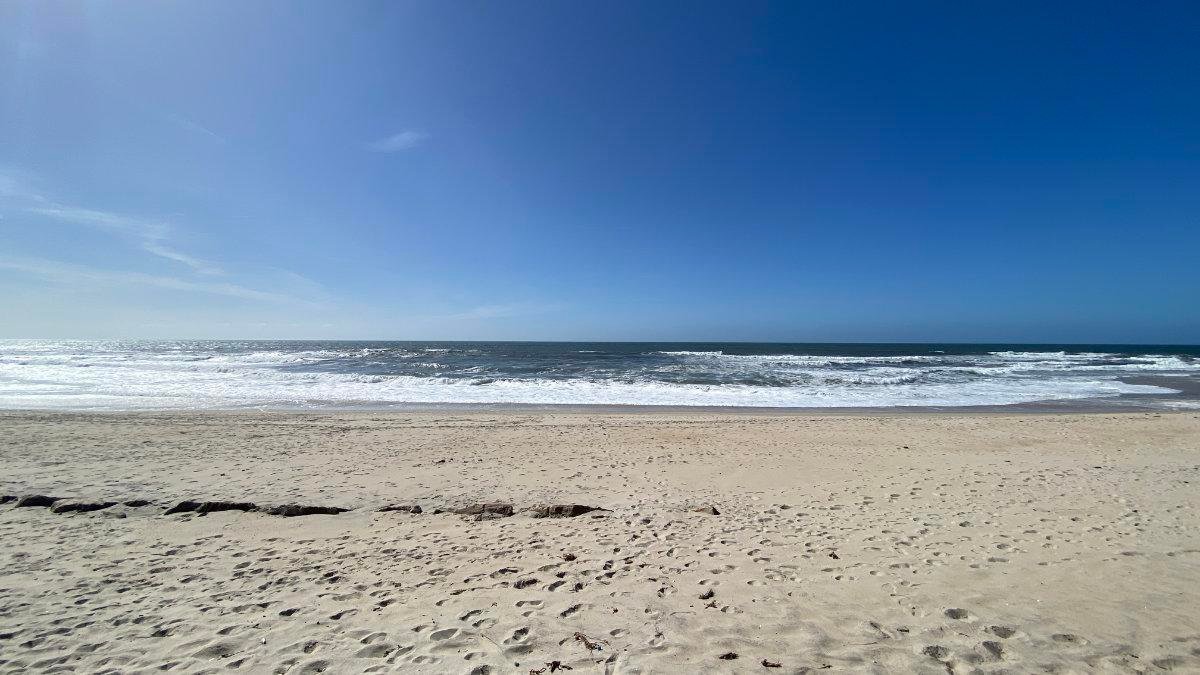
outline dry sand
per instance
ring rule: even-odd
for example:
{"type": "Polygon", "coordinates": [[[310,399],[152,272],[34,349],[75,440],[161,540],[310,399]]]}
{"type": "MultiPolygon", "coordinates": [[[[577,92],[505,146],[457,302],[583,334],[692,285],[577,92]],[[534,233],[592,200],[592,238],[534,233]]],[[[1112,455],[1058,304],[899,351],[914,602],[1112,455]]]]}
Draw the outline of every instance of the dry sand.
{"type": "Polygon", "coordinates": [[[0,495],[50,495],[71,502],[150,500],[152,504],[62,514],[45,507],[0,506],[0,672],[355,672],[550,673],[555,662],[575,674],[654,672],[1129,672],[1200,669],[1200,414],[836,415],[508,413],[457,414],[0,414],[0,495]],[[253,502],[260,511],[163,514],[180,500],[253,502]],[[521,511],[537,504],[577,504],[609,509],[573,517],[535,518],[521,511]],[[275,516],[260,510],[285,503],[354,509],[338,515],[275,516]],[[512,503],[517,515],[490,519],[439,511],[485,503],[512,503]],[[387,504],[420,505],[423,513],[377,511],[387,504]]]}

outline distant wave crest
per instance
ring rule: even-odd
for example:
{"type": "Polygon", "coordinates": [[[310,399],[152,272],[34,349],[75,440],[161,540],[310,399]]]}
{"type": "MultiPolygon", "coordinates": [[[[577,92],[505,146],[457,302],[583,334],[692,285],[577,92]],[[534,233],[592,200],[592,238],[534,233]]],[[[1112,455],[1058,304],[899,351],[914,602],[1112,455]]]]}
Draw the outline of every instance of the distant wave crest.
{"type": "MultiPolygon", "coordinates": [[[[612,350],[590,344],[540,346],[456,343],[446,346],[396,343],[344,345],[337,343],[105,343],[33,341],[0,341],[0,408],[116,409],[323,408],[417,404],[571,404],[789,407],[975,406],[1172,393],[1176,390],[1128,379],[1136,375],[1200,376],[1200,361],[1186,354],[1000,350],[974,353],[824,353],[740,354],[736,345],[722,350],[612,350]]],[[[1175,397],[1169,407],[1188,408],[1187,402],[1175,397]]]]}

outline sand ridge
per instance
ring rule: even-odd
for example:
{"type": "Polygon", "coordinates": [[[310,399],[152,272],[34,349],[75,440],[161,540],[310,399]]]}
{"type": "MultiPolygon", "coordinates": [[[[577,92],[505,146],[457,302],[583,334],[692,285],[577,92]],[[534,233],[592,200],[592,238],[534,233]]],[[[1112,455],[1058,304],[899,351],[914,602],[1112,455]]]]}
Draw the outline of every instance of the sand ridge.
{"type": "Polygon", "coordinates": [[[1200,492],[1200,417],[1194,414],[845,416],[681,414],[78,414],[0,413],[1,494],[52,494],[72,503],[118,503],[99,510],[54,513],[50,507],[0,505],[0,672],[449,672],[454,673],[569,672],[1134,672],[1200,669],[1200,492]],[[340,514],[281,517],[259,511],[163,514],[181,500],[317,505],[351,509],[340,514]],[[608,509],[561,518],[533,518],[523,508],[543,504],[581,504],[608,509]],[[514,504],[513,515],[452,512],[483,503],[514,504]],[[420,512],[377,510],[390,504],[418,505],[420,512]]]}

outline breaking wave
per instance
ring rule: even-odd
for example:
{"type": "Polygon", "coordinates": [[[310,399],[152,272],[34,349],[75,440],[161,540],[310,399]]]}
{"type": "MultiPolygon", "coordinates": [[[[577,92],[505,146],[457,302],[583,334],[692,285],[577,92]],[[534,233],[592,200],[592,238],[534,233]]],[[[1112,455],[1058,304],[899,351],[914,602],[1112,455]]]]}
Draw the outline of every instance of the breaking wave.
{"type": "MultiPolygon", "coordinates": [[[[1145,376],[1200,377],[1200,361],[1191,353],[996,350],[961,353],[940,349],[908,354],[849,345],[843,353],[747,353],[741,345],[722,349],[653,349],[619,344],[411,343],[109,342],[0,341],[0,408],[77,409],[170,409],[391,407],[409,404],[573,404],[830,408],[834,407],[975,406],[1176,394],[1167,381],[1145,381],[1145,376]]],[[[1162,406],[1185,410],[1194,404],[1175,396],[1162,406]]]]}

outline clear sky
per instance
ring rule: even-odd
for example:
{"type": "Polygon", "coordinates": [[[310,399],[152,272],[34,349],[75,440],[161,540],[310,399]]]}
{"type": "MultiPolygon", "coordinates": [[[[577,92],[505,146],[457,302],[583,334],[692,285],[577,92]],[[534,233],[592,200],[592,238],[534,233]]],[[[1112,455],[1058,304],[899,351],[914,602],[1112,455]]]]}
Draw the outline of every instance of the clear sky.
{"type": "Polygon", "coordinates": [[[1200,343],[1200,2],[1040,2],[840,3],[514,2],[0,2],[0,337],[197,337],[461,339],[940,340],[1200,343]]]}

